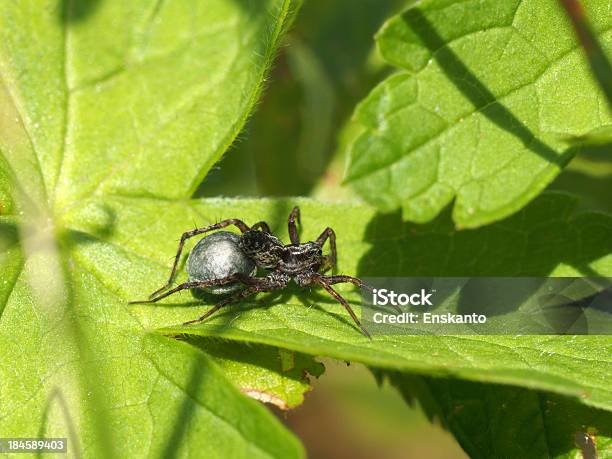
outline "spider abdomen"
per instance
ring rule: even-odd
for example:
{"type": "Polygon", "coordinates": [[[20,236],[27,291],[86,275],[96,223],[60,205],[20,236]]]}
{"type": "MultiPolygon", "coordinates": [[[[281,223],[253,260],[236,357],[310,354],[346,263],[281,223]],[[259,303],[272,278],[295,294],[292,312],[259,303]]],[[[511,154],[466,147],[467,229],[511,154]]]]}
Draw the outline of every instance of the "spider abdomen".
{"type": "MultiPolygon", "coordinates": [[[[224,278],[236,273],[240,273],[250,276],[254,276],[256,272],[256,266],[253,260],[246,256],[239,246],[240,236],[234,233],[226,231],[218,231],[200,240],[193,248],[189,255],[187,262],[187,272],[190,281],[204,281],[224,278]]],[[[214,294],[225,294],[233,292],[243,287],[242,283],[233,283],[204,288],[204,290],[214,294]]]]}

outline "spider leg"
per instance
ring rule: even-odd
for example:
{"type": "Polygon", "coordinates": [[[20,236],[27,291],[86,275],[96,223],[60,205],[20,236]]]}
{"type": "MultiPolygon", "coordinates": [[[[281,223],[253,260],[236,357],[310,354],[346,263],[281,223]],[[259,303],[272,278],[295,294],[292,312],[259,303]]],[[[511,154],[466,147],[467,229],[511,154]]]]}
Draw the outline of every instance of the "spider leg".
{"type": "Polygon", "coordinates": [[[266,233],[270,234],[271,232],[269,225],[264,221],[260,221],[251,226],[251,230],[255,230],[261,228],[262,231],[266,233]]]}
{"type": "Polygon", "coordinates": [[[288,221],[288,229],[290,240],[292,244],[297,244],[300,242],[297,228],[296,224],[296,220],[301,226],[300,215],[300,210],[298,206],[295,206],[292,210],[289,216],[288,221]]]}
{"type": "Polygon", "coordinates": [[[251,285],[254,279],[241,273],[236,273],[223,278],[204,281],[191,281],[183,283],[172,289],[158,296],[148,300],[132,301],[127,304],[143,304],[154,303],[158,301],[182,290],[194,288],[201,288],[229,284],[235,282],[241,282],[246,285],[251,285]]]}
{"type": "Polygon", "coordinates": [[[321,234],[317,239],[317,243],[322,247],[329,238],[330,251],[331,249],[331,255],[325,257],[325,264],[329,266],[324,267],[326,268],[331,267],[336,269],[337,261],[336,238],[335,233],[331,227],[327,227],[321,234]]]}
{"type": "Polygon", "coordinates": [[[359,287],[367,290],[372,291],[373,289],[362,281],[361,279],[354,277],[346,275],[335,275],[333,276],[326,276],[322,277],[327,284],[331,285],[341,283],[351,283],[359,287]]]}
{"type": "MultiPolygon", "coordinates": [[[[372,293],[374,289],[370,286],[364,283],[361,279],[350,276],[344,275],[338,275],[334,276],[322,276],[325,282],[331,285],[339,283],[351,283],[355,285],[360,288],[367,290],[372,293]]],[[[398,305],[392,305],[397,312],[401,313],[403,312],[398,305]]]]}
{"type": "Polygon", "coordinates": [[[229,304],[237,302],[257,293],[276,290],[286,285],[286,282],[280,281],[269,276],[262,278],[248,278],[244,279],[249,286],[248,288],[235,294],[232,296],[221,301],[199,318],[184,323],[183,325],[188,325],[202,322],[223,307],[229,304]]]}
{"type": "Polygon", "coordinates": [[[351,307],[345,299],[335,290],[327,283],[325,277],[316,277],[312,279],[314,283],[322,287],[335,299],[342,304],[362,332],[365,336],[371,339],[371,335],[369,333],[364,327],[359,320],[351,307]]]}
{"type": "Polygon", "coordinates": [[[223,307],[229,304],[237,302],[261,291],[259,287],[250,287],[232,296],[221,301],[199,318],[185,322],[184,321],[183,325],[189,325],[199,323],[203,321],[212,315],[223,307]]]}
{"type": "Polygon", "coordinates": [[[185,241],[191,237],[211,231],[223,228],[232,225],[236,226],[243,233],[249,230],[249,228],[245,223],[238,219],[227,219],[212,225],[196,229],[183,233],[181,237],[170,276],[166,284],[151,294],[148,298],[153,298],[158,294],[169,288],[172,284],[178,265],[185,241]]]}

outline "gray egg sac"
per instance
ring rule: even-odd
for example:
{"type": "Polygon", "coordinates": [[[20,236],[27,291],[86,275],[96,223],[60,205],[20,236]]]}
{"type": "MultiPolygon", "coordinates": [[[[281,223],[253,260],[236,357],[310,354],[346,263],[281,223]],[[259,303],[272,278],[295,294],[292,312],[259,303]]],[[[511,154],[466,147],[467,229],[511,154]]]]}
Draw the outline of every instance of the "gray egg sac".
{"type": "MultiPolygon", "coordinates": [[[[256,272],[256,264],[242,252],[238,245],[240,238],[238,234],[226,231],[218,231],[203,238],[194,246],[189,255],[187,262],[187,272],[190,281],[203,281],[223,278],[236,273],[242,273],[252,277],[256,272]]],[[[220,295],[236,291],[244,287],[240,282],[226,285],[202,288],[207,292],[220,295]]]]}

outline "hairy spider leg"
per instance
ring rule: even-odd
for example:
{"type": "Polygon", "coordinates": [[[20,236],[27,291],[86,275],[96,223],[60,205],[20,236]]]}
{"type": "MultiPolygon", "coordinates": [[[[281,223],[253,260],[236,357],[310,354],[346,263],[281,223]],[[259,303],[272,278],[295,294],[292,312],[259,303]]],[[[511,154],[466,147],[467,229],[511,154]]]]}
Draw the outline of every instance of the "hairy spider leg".
{"type": "Polygon", "coordinates": [[[341,283],[351,283],[361,288],[368,289],[366,290],[372,291],[373,289],[362,281],[361,279],[354,277],[346,275],[335,275],[333,276],[322,276],[326,283],[330,285],[341,283]]]}
{"type": "Polygon", "coordinates": [[[299,206],[295,206],[292,210],[288,218],[288,229],[290,240],[292,244],[297,244],[300,242],[297,228],[296,224],[296,220],[301,226],[300,211],[299,206]]]}
{"type": "Polygon", "coordinates": [[[185,241],[190,238],[200,234],[219,229],[232,225],[236,226],[239,230],[243,233],[249,230],[249,228],[245,223],[238,219],[227,219],[215,224],[185,232],[181,237],[170,276],[166,284],[151,294],[148,298],[153,298],[158,294],[166,290],[171,286],[176,273],[177,268],[185,241]]]}
{"type": "Polygon", "coordinates": [[[350,315],[351,317],[365,336],[371,339],[371,335],[369,333],[361,323],[357,317],[353,310],[346,300],[335,290],[326,282],[326,278],[321,276],[313,277],[313,282],[322,287],[333,297],[340,303],[341,303],[350,315]]]}
{"type": "Polygon", "coordinates": [[[330,268],[335,269],[337,265],[336,235],[334,231],[328,226],[321,234],[317,239],[317,243],[322,247],[329,238],[329,242],[331,254],[324,257],[324,264],[323,269],[324,271],[330,268]]]}
{"type": "Polygon", "coordinates": [[[256,230],[260,228],[261,228],[262,231],[266,233],[271,234],[271,231],[269,225],[264,221],[260,221],[251,226],[251,230],[256,230]]]}
{"type": "Polygon", "coordinates": [[[189,325],[199,323],[203,321],[225,306],[232,303],[238,302],[244,299],[261,291],[258,287],[251,287],[237,293],[232,296],[221,301],[199,318],[185,322],[184,321],[183,325],[189,325]]]}
{"type": "Polygon", "coordinates": [[[276,278],[272,275],[261,278],[253,278],[246,276],[243,282],[249,284],[248,288],[235,294],[230,297],[225,299],[218,303],[211,309],[202,316],[196,319],[183,323],[183,325],[188,325],[202,322],[224,306],[233,303],[238,302],[252,295],[262,292],[276,291],[286,285],[286,280],[276,278]]]}
{"type": "Polygon", "coordinates": [[[154,303],[173,294],[183,290],[195,288],[201,288],[224,285],[236,282],[241,282],[244,284],[250,286],[258,283],[252,278],[242,273],[235,273],[231,275],[223,278],[203,281],[191,281],[183,283],[172,289],[156,297],[145,300],[131,301],[127,304],[143,304],[154,303]]]}
{"type": "MultiPolygon", "coordinates": [[[[336,275],[334,276],[322,276],[325,282],[326,282],[330,285],[341,283],[351,283],[363,289],[373,292],[374,289],[370,286],[364,283],[361,279],[350,276],[344,275],[336,275]]],[[[391,304],[397,312],[401,313],[403,312],[399,306],[395,304],[391,304]]]]}

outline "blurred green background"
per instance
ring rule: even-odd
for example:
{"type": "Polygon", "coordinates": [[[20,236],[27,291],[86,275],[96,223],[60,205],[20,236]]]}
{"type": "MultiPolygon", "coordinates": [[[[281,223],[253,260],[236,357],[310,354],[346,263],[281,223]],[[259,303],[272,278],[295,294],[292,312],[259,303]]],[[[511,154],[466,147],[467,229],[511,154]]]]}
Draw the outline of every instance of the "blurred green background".
{"type": "Polygon", "coordinates": [[[419,406],[409,406],[397,391],[386,382],[379,386],[368,369],[360,365],[324,360],[326,371],[315,383],[312,391],[306,395],[304,404],[289,412],[276,412],[279,416],[303,441],[308,453],[308,457],[314,459],[410,459],[414,458],[443,459],[468,458],[450,432],[446,432],[437,422],[430,423],[419,406]]]}
{"type": "Polygon", "coordinates": [[[342,178],[343,166],[341,132],[354,107],[371,89],[391,71],[376,54],[373,37],[386,18],[403,8],[407,2],[394,0],[306,0],[274,64],[264,96],[252,118],[233,146],[200,186],[195,196],[296,196],[311,195],[320,189],[337,188],[342,178]]]}
{"type": "MultiPolygon", "coordinates": [[[[277,57],[262,100],[243,133],[198,189],[195,196],[312,196],[329,200],[355,200],[357,196],[341,184],[344,166],[343,139],[353,108],[373,87],[393,70],[382,62],[375,49],[373,37],[386,18],[406,7],[412,1],[382,0],[306,0],[284,46],[277,57]]],[[[326,360],[326,372],[307,396],[304,405],[293,411],[277,413],[303,440],[311,458],[461,458],[466,456],[451,435],[435,424],[430,423],[419,408],[407,405],[393,388],[384,385],[380,388],[366,368],[326,360]]],[[[579,154],[551,185],[550,189],[565,190],[581,197],[581,209],[612,212],[612,162],[607,148],[593,148],[579,154]]]]}

